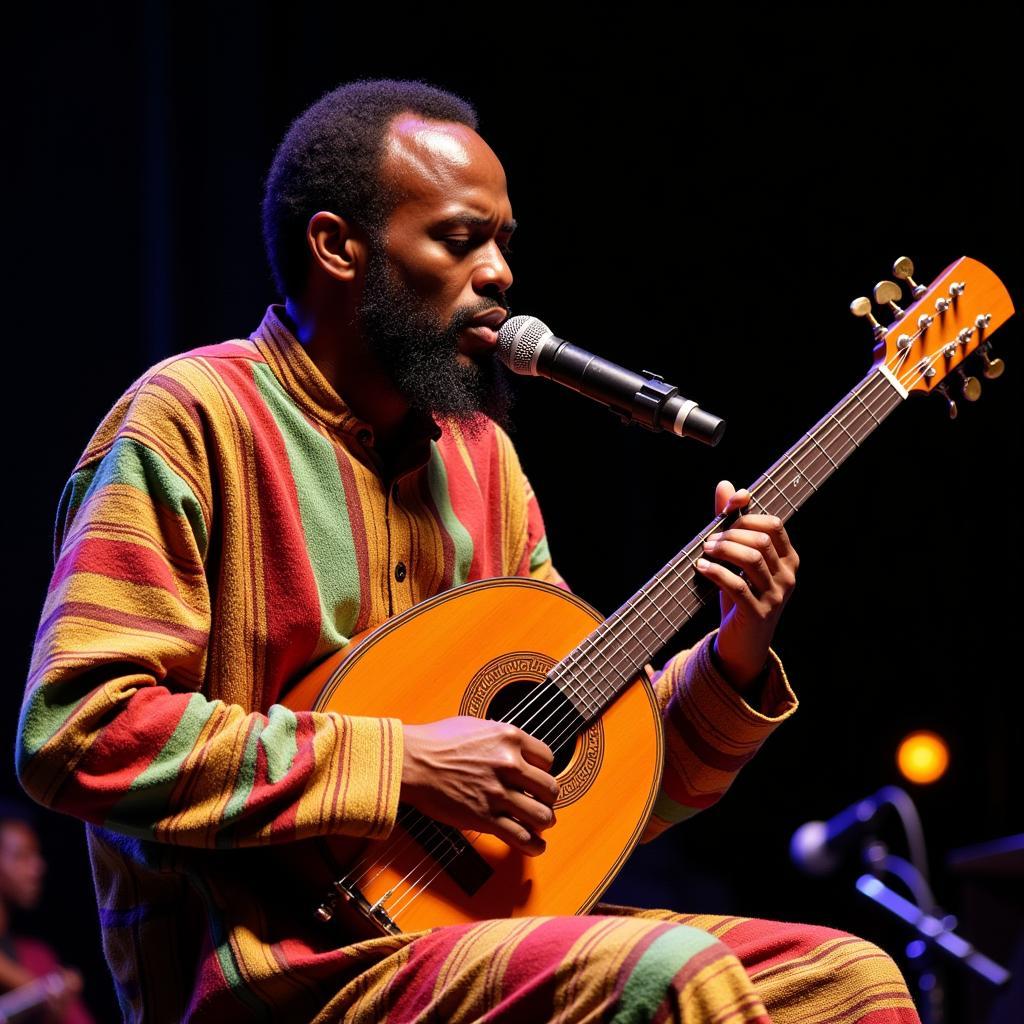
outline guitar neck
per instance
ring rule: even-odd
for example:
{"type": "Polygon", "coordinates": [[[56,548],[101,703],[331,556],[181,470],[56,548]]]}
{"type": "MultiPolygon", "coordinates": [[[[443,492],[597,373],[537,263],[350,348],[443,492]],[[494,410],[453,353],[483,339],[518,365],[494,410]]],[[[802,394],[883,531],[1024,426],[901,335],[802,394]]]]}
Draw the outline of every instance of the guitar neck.
{"type": "MultiPolygon", "coordinates": [[[[716,517],[649,581],[553,668],[548,677],[567,695],[586,723],[594,721],[643,668],[694,616],[718,590],[694,569],[708,535],[728,526],[732,515],[716,517]]],[[[882,361],[751,486],[749,510],[774,515],[786,521],[812,496],[849,456],[907,398],[907,392],[882,361]]]]}

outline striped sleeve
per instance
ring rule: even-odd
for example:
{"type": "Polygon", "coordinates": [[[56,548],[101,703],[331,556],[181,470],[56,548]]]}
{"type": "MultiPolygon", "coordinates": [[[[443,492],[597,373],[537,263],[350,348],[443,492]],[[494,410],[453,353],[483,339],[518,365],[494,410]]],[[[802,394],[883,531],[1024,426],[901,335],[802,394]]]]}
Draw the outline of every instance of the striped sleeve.
{"type": "Polygon", "coordinates": [[[706,635],[697,645],[674,656],[651,679],[665,725],[666,757],[661,787],[641,842],[649,842],[669,827],[716,803],[730,786],[743,765],[753,757],[770,734],[797,709],[797,701],[778,656],[770,649],[767,670],[761,689],[760,710],[754,710],[717,670],[711,653],[717,629],[706,635]]]}
{"type": "Polygon", "coordinates": [[[123,432],[107,442],[103,457],[83,460],[67,485],[59,506],[55,545],[58,555],[36,638],[17,739],[16,766],[22,786],[39,803],[133,837],[197,847],[231,847],[289,841],[330,832],[381,838],[390,831],[397,813],[402,757],[402,732],[397,720],[348,717],[335,713],[295,712],[276,704],[263,714],[202,695],[211,622],[211,599],[207,581],[209,507],[162,453],[123,432]]]}

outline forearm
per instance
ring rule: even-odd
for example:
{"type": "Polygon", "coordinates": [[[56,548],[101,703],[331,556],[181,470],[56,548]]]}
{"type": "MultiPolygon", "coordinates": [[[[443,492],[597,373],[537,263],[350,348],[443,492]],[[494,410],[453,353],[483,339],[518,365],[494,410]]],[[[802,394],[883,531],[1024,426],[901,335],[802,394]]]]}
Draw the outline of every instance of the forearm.
{"type": "Polygon", "coordinates": [[[397,812],[402,736],[395,720],[292,711],[276,704],[265,715],[191,693],[175,693],[140,674],[115,677],[83,694],[71,682],[38,684],[25,698],[16,756],[18,775],[26,792],[45,806],[132,836],[188,846],[226,847],[264,844],[326,834],[387,835],[397,812]]]}
{"type": "Polygon", "coordinates": [[[744,764],[751,759],[773,730],[796,710],[797,702],[778,657],[770,650],[767,670],[755,684],[759,692],[756,704],[753,691],[741,695],[716,667],[712,654],[716,631],[708,634],[700,643],[670,659],[661,672],[655,674],[652,681],[662,714],[665,730],[666,757],[661,789],[642,841],[648,842],[667,828],[714,804],[723,796],[744,764]]]}

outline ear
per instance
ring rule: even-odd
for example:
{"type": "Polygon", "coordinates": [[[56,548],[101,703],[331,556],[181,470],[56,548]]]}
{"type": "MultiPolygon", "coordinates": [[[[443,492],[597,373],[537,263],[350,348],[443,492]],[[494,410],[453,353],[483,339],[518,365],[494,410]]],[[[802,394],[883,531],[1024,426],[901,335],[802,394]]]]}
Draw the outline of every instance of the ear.
{"type": "Polygon", "coordinates": [[[339,281],[353,281],[358,275],[360,268],[365,268],[367,252],[365,235],[350,221],[330,211],[319,211],[312,216],[307,226],[306,239],[314,260],[325,273],[339,281]]]}

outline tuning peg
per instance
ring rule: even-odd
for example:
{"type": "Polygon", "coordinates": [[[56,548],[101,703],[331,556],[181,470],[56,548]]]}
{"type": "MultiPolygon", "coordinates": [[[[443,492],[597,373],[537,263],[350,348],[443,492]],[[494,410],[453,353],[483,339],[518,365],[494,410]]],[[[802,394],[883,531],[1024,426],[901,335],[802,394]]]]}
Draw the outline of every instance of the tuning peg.
{"type": "Polygon", "coordinates": [[[902,293],[899,285],[892,281],[884,280],[875,285],[873,293],[876,304],[889,306],[896,319],[904,317],[904,310],[897,305],[895,300],[901,298],[902,293]]]}
{"type": "Polygon", "coordinates": [[[893,274],[898,278],[907,282],[911,289],[911,293],[914,298],[918,298],[927,290],[926,286],[915,283],[912,277],[914,270],[914,265],[909,257],[900,257],[893,265],[893,274]]]}
{"type": "Polygon", "coordinates": [[[983,375],[988,379],[995,379],[1002,375],[1005,369],[1005,362],[1000,358],[992,359],[989,354],[991,347],[991,342],[985,342],[979,347],[978,351],[985,365],[983,371],[983,375]]]}
{"type": "Polygon", "coordinates": [[[979,381],[975,377],[966,375],[963,369],[961,368],[957,370],[957,374],[960,380],[960,392],[965,399],[971,402],[975,402],[980,398],[982,389],[979,381]]]}
{"type": "Polygon", "coordinates": [[[936,386],[936,391],[940,393],[942,397],[948,404],[949,419],[956,419],[958,415],[958,409],[956,403],[950,395],[948,389],[947,383],[943,381],[936,386]]]}
{"type": "Polygon", "coordinates": [[[886,330],[871,313],[872,305],[871,300],[864,295],[853,300],[850,305],[850,310],[853,315],[866,318],[871,325],[874,336],[877,340],[882,338],[885,334],[886,330]]]}

